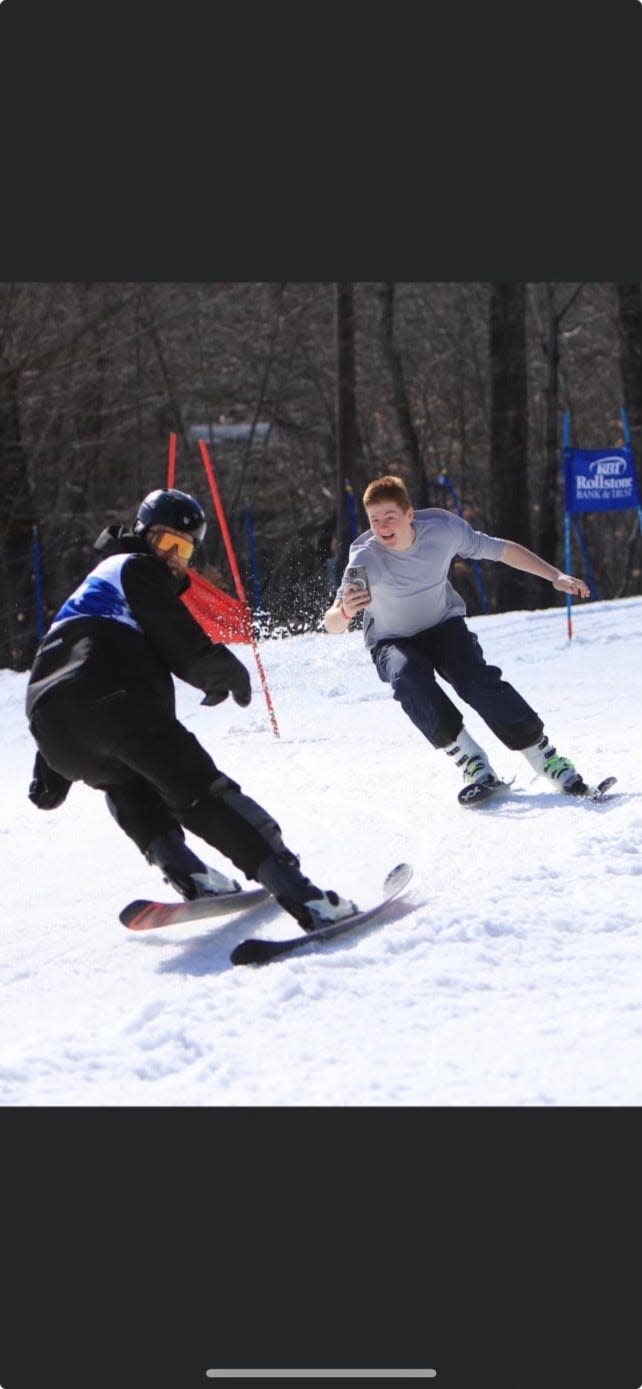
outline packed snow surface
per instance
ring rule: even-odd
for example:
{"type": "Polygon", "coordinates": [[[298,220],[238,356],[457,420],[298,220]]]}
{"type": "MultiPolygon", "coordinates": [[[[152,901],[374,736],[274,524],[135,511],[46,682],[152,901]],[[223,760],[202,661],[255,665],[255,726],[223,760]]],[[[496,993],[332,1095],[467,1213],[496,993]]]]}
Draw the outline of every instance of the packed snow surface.
{"type": "MultiPolygon", "coordinates": [[[[78,784],[57,812],[38,812],[26,798],[35,748],[24,717],[25,673],[0,672],[4,750],[0,800],[4,908],[0,1080],[2,1104],[32,1106],[629,1106],[642,1102],[640,896],[642,881],[642,598],[573,605],[573,640],[568,640],[565,608],[469,618],[486,654],[542,716],[549,737],[591,783],[616,774],[616,795],[597,806],[564,797],[499,742],[473,712],[464,707],[467,728],[486,747],[497,774],[517,777],[510,792],[475,810],[459,806],[460,772],[415,730],[378,677],[358,631],[336,638],[320,632],[260,643],[280,736],[275,736],[251,646],[234,647],[252,674],[253,704],[201,707],[199,693],[177,680],[178,713],[223,769],[275,815],[308,876],[367,905],[376,900],[385,871],[402,860],[415,865],[411,891],[380,920],[325,946],[316,945],[264,967],[233,968],[228,955],[247,935],[288,936],[299,928],[271,902],[247,914],[137,935],[120,926],[117,913],[132,897],[175,897],[109,816],[102,794],[78,784]]],[[[226,860],[190,835],[187,840],[215,866],[230,868],[226,860]]]]}

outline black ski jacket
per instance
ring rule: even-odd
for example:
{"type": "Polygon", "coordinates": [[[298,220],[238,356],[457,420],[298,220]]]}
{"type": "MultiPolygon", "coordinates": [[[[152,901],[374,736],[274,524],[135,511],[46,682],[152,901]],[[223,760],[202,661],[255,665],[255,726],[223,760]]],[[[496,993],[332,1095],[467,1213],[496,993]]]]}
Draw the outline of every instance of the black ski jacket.
{"type": "Polygon", "coordinates": [[[36,653],[27,687],[26,712],[29,720],[39,700],[66,682],[75,681],[91,699],[125,689],[174,716],[175,698],[172,674],[206,693],[208,703],[217,703],[231,693],[240,705],[250,704],[251,686],[247,669],[225,645],[212,642],[179,599],[189,585],[189,578],[176,579],[165,564],[151,553],[144,540],[122,527],[110,526],[99,535],[94,547],[104,557],[60,608],[36,653]]]}

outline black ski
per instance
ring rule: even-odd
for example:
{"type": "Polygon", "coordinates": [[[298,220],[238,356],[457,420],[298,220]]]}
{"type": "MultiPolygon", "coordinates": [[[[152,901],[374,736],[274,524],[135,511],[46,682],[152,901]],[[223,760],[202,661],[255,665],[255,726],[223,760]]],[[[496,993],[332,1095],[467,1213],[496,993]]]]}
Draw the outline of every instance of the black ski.
{"type": "MultiPolygon", "coordinates": [[[[491,782],[474,783],[463,788],[458,795],[459,803],[468,807],[479,806],[497,793],[512,786],[514,778],[509,782],[498,780],[491,782]]],[[[616,776],[611,776],[604,779],[595,786],[586,786],[584,790],[579,792],[565,792],[559,788],[568,798],[596,803],[604,800],[617,780],[616,776]]]]}
{"type": "Polygon", "coordinates": [[[144,931],[221,915],[238,913],[268,899],[271,895],[265,887],[209,896],[191,901],[170,903],[144,899],[138,899],[131,902],[119,913],[119,921],[130,930],[144,931]]]}
{"type": "Polygon", "coordinates": [[[313,945],[325,942],[350,931],[373,918],[393,899],[401,895],[409,885],[413,872],[411,865],[402,863],[388,873],[383,884],[381,897],[377,903],[348,917],[299,936],[280,941],[251,938],[239,943],[229,956],[233,965],[264,964],[276,958],[313,945]]]}
{"type": "Polygon", "coordinates": [[[467,807],[478,806],[499,792],[506,790],[512,786],[514,778],[508,781],[497,779],[492,781],[471,783],[463,788],[458,794],[458,802],[467,807]]]}

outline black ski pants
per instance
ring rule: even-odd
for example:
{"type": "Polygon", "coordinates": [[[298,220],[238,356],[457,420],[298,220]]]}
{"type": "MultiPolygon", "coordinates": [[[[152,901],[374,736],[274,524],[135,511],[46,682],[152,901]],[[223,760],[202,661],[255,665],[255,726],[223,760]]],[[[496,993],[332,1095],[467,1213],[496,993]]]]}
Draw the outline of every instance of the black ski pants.
{"type": "Polygon", "coordinates": [[[513,750],[521,750],[535,743],[543,731],[543,722],[511,684],[503,680],[500,668],[486,664],[478,637],[468,629],[464,618],[456,617],[409,637],[395,638],[379,642],[372,652],[377,671],[382,681],[390,684],[405,713],[434,747],[441,748],[456,740],[464,723],[462,714],[437,682],[436,675],[452,686],[458,696],[477,712],[501,742],[513,750]]]}
{"type": "Polygon", "coordinates": [[[243,794],[238,784],[223,774],[196,738],[165,708],[143,703],[139,694],[120,690],[102,697],[88,694],[81,681],[70,681],[56,687],[38,701],[32,715],[30,729],[47,763],[71,781],[81,781],[106,793],[110,810],[120,826],[144,854],[152,841],[180,825],[192,831],[227,857],[250,878],[255,878],[258,865],[271,853],[283,847],[280,828],[266,810],[243,794]]]}

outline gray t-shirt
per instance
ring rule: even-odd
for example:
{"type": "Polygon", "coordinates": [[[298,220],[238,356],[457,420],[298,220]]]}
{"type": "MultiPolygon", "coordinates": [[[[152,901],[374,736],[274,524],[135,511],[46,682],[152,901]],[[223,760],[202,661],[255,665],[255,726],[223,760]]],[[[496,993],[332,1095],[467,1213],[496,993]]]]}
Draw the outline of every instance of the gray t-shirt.
{"type": "MultiPolygon", "coordinates": [[[[454,616],[465,616],[467,606],[448,580],[449,569],[454,556],[471,559],[500,560],[505,541],[475,530],[462,518],[444,509],[432,508],[417,511],[414,516],[415,540],[411,547],[403,551],[389,550],[368,530],[355,539],[350,548],[348,565],[365,565],[373,601],[364,609],[364,641],[369,650],[381,639],[412,635],[435,626],[454,616]]],[[[345,571],[337,595],[343,596],[343,587],[348,581],[345,571]]]]}

